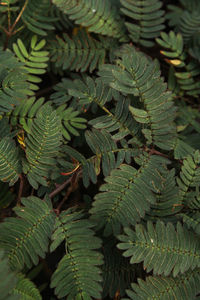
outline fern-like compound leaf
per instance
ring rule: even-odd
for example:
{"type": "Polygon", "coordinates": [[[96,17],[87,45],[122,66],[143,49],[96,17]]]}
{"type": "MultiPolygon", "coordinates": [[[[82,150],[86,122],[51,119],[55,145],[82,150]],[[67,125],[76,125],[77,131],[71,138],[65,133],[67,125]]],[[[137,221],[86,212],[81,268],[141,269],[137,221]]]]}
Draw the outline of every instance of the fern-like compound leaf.
{"type": "Polygon", "coordinates": [[[53,3],[61,10],[68,15],[70,19],[75,21],[76,24],[79,24],[84,27],[87,27],[88,31],[110,36],[117,38],[123,41],[127,40],[125,34],[125,29],[124,24],[120,17],[119,13],[116,7],[109,1],[103,0],[99,1],[87,0],[81,0],[77,2],[76,0],[53,0],[53,3]]]}
{"type": "Polygon", "coordinates": [[[180,22],[180,19],[183,14],[184,10],[191,12],[199,9],[199,1],[197,0],[193,0],[189,1],[185,0],[179,0],[181,6],[179,6],[179,7],[172,4],[171,4],[167,6],[168,10],[167,14],[166,12],[166,17],[169,21],[169,26],[177,28],[177,26],[180,22]]]}
{"type": "MultiPolygon", "coordinates": [[[[31,97],[27,100],[21,101],[21,104],[17,106],[9,116],[10,123],[14,126],[21,124],[26,132],[31,133],[31,129],[33,124],[33,122],[36,118],[38,110],[44,105],[44,98],[40,98],[36,100],[35,97],[31,97]]],[[[78,116],[80,111],[76,111],[71,107],[67,108],[65,104],[59,106],[56,110],[57,114],[61,121],[61,131],[66,140],[70,140],[72,135],[79,136],[79,129],[85,129],[86,127],[85,122],[86,124],[86,119],[78,116]]],[[[51,104],[50,102],[47,103],[51,104]]],[[[46,105],[47,101],[45,104],[46,105]]]]}
{"type": "Polygon", "coordinates": [[[19,62],[9,50],[5,51],[0,49],[0,71],[1,75],[0,82],[1,87],[0,90],[0,115],[5,112],[9,112],[13,110],[15,106],[19,104],[21,99],[27,98],[27,96],[30,92],[29,87],[27,70],[24,69],[24,63],[19,62]]]}
{"type": "Polygon", "coordinates": [[[4,249],[8,257],[12,269],[18,270],[22,270],[26,265],[29,269],[33,265],[37,265],[39,261],[39,256],[44,258],[46,253],[48,249],[49,239],[54,225],[55,215],[52,208],[50,204],[33,196],[26,198],[22,198],[22,202],[23,206],[14,208],[17,217],[11,217],[7,218],[4,222],[0,224],[0,247],[4,249]]]}
{"type": "Polygon", "coordinates": [[[73,23],[65,13],[59,9],[56,5],[52,4],[51,3],[50,13],[51,17],[53,17],[54,18],[53,25],[57,29],[61,32],[63,31],[67,31],[72,28],[73,28],[73,23]]]}
{"type": "Polygon", "coordinates": [[[140,219],[144,217],[146,211],[149,211],[151,205],[157,201],[153,192],[156,192],[156,187],[161,185],[159,171],[161,165],[167,162],[165,159],[161,159],[157,156],[149,156],[147,155],[139,157],[137,163],[141,165],[138,170],[131,166],[125,164],[121,164],[118,169],[114,169],[109,176],[105,178],[106,183],[100,186],[100,190],[101,192],[95,196],[92,209],[90,210],[92,220],[94,220],[97,224],[97,228],[105,227],[104,231],[105,235],[109,235],[112,233],[119,234],[122,226],[127,226],[130,224],[135,225],[140,219]]]}
{"type": "Polygon", "coordinates": [[[162,54],[165,55],[170,58],[178,58],[180,61],[178,65],[178,60],[177,62],[172,60],[171,62],[172,66],[173,64],[179,67],[185,66],[184,65],[184,60],[186,57],[186,55],[184,51],[184,44],[182,36],[180,33],[176,34],[172,31],[170,31],[169,34],[164,33],[166,32],[161,32],[161,37],[156,39],[156,42],[162,46],[163,47],[169,50],[170,51],[161,51],[162,54]]]}
{"type": "Polygon", "coordinates": [[[97,129],[104,129],[109,132],[114,132],[113,139],[117,140],[121,139],[130,134],[134,136],[138,131],[139,125],[134,119],[129,111],[129,107],[130,101],[126,98],[121,96],[117,101],[116,106],[114,112],[107,108],[106,104],[111,101],[112,97],[113,97],[112,90],[107,86],[99,79],[94,80],[90,77],[86,77],[85,81],[79,80],[75,80],[72,84],[71,88],[68,90],[70,95],[78,99],[79,103],[88,109],[92,103],[98,105],[105,114],[90,121],[88,123],[97,129]]]}
{"type": "Polygon", "coordinates": [[[102,66],[98,75],[102,76],[103,81],[109,83],[111,87],[125,94],[132,94],[139,98],[139,103],[140,107],[136,107],[130,106],[130,111],[137,122],[144,125],[142,131],[147,141],[148,145],[153,144],[162,149],[168,150],[174,147],[176,136],[176,129],[174,123],[176,109],[170,96],[170,92],[167,91],[167,87],[162,78],[156,62],[150,62],[145,55],[137,51],[132,47],[131,47],[121,55],[122,59],[117,61],[118,66],[108,65],[102,66]]]}
{"type": "Polygon", "coordinates": [[[200,197],[199,191],[195,188],[200,185],[200,170],[199,166],[200,162],[200,153],[198,150],[193,153],[187,156],[183,161],[183,163],[180,174],[180,177],[177,177],[177,181],[179,188],[179,193],[180,197],[185,205],[193,207],[192,206],[192,204],[195,199],[200,197]]]}
{"type": "Polygon", "coordinates": [[[103,272],[103,290],[102,297],[103,299],[109,296],[112,300],[118,292],[119,293],[121,297],[125,295],[125,291],[129,286],[130,288],[130,283],[135,280],[134,279],[136,274],[136,269],[134,265],[129,264],[129,263],[128,259],[123,257],[119,250],[115,247],[111,247],[113,246],[111,241],[109,238],[109,243],[103,247],[104,261],[104,265],[102,266],[103,272]]]}
{"type": "MultiPolygon", "coordinates": [[[[86,130],[85,137],[87,142],[93,153],[100,159],[102,164],[102,168],[104,176],[108,176],[110,174],[111,170],[115,169],[119,164],[119,160],[121,163],[123,159],[123,153],[122,155],[123,150],[117,147],[116,143],[113,141],[110,135],[107,131],[103,130],[101,131],[97,130],[93,130],[92,132],[88,130],[87,132],[86,130]],[[116,156],[115,158],[115,154],[117,154],[116,156]]],[[[128,148],[127,151],[128,153],[128,148]]]]}
{"type": "Polygon", "coordinates": [[[53,165],[55,165],[56,161],[55,159],[59,152],[59,147],[61,143],[61,123],[59,118],[55,110],[48,104],[42,106],[37,112],[37,116],[32,125],[31,132],[27,136],[25,140],[26,150],[26,160],[23,161],[23,170],[27,177],[31,185],[37,189],[39,182],[43,185],[47,185],[46,179],[44,179],[49,177],[49,173],[53,165]]]}
{"type": "Polygon", "coordinates": [[[133,21],[131,22],[124,22],[129,32],[130,37],[134,43],[138,43],[146,47],[153,47],[154,43],[153,39],[159,36],[161,30],[165,28],[164,23],[165,19],[163,16],[165,11],[160,9],[163,3],[161,1],[155,0],[136,1],[132,0],[121,0],[122,7],[121,11],[133,21]]]}
{"type": "Polygon", "coordinates": [[[1,248],[0,253],[0,299],[3,300],[18,300],[20,299],[18,295],[11,295],[12,292],[18,281],[18,278],[16,274],[10,270],[10,269],[7,257],[5,255],[3,250],[1,248]]]}
{"type": "Polygon", "coordinates": [[[51,95],[50,98],[53,103],[57,106],[63,104],[64,104],[70,101],[72,97],[70,94],[69,96],[68,89],[72,87],[71,86],[73,81],[71,79],[67,78],[62,78],[61,82],[60,82],[53,87],[54,91],[51,95]]]}
{"type": "MultiPolygon", "coordinates": [[[[191,210],[190,212],[186,214],[187,213],[182,213],[178,215],[182,218],[184,224],[186,224],[188,228],[194,230],[199,236],[200,232],[200,215],[199,211],[193,211],[191,210]]],[[[199,202],[198,200],[198,204],[200,204],[199,202]]],[[[195,208],[197,208],[196,206],[195,208]]],[[[199,209],[199,206],[198,207],[199,209]]]]}
{"type": "Polygon", "coordinates": [[[97,183],[97,177],[100,173],[102,171],[105,176],[109,175],[112,169],[119,167],[119,165],[125,161],[126,163],[130,163],[132,157],[138,154],[138,150],[130,148],[126,144],[119,147],[112,137],[109,133],[103,130],[100,131],[95,129],[92,131],[87,130],[85,133],[86,140],[94,155],[88,158],[85,157],[76,150],[69,146],[65,146],[61,149],[64,154],[64,158],[58,158],[59,165],[63,167],[63,172],[72,171],[79,166],[82,170],[83,185],[86,187],[90,186],[89,185],[91,179],[92,183],[97,183]],[[72,160],[76,160],[76,165],[72,164],[72,160]],[[69,158],[65,156],[68,154],[69,158]]]}
{"type": "Polygon", "coordinates": [[[38,75],[44,74],[46,72],[48,57],[48,51],[42,51],[42,48],[45,46],[46,42],[45,40],[41,40],[40,42],[37,41],[37,37],[38,36],[34,35],[31,40],[30,46],[30,50],[28,51],[25,46],[21,39],[17,39],[17,43],[13,43],[13,49],[15,53],[19,60],[25,64],[25,69],[28,73],[28,77],[27,79],[29,82],[29,86],[32,91],[33,92],[30,91],[29,95],[34,95],[33,91],[37,90],[38,88],[37,83],[41,82],[41,78],[38,75]]]}
{"type": "Polygon", "coordinates": [[[97,79],[95,80],[92,78],[88,76],[85,80],[76,79],[71,83],[71,87],[68,89],[69,95],[76,97],[79,101],[80,104],[85,106],[87,110],[88,109],[90,104],[93,102],[95,103],[105,111],[104,105],[108,102],[110,102],[112,98],[112,93],[110,88],[105,85],[102,81],[97,79]]]}
{"type": "Polygon", "coordinates": [[[62,38],[58,37],[54,40],[50,42],[48,48],[50,52],[50,58],[51,62],[55,63],[55,68],[60,68],[60,67],[64,70],[68,69],[72,71],[74,70],[82,72],[89,70],[89,72],[93,72],[97,67],[105,62],[106,52],[106,48],[104,44],[91,37],[85,30],[79,30],[78,33],[71,38],[65,33],[62,38]]]}
{"type": "Polygon", "coordinates": [[[134,283],[131,284],[132,290],[127,290],[127,294],[129,297],[129,299],[136,300],[153,300],[151,299],[159,300],[168,299],[172,300],[181,299],[181,300],[196,299],[195,295],[199,292],[200,276],[200,269],[196,269],[193,271],[188,272],[183,275],[180,275],[175,278],[171,277],[151,276],[147,277],[146,281],[138,279],[138,284],[134,283]]]}
{"type": "Polygon", "coordinates": [[[108,110],[105,110],[106,114],[96,118],[89,121],[89,125],[93,125],[93,128],[106,130],[108,132],[112,133],[112,139],[115,140],[120,140],[124,138],[128,135],[130,135],[135,136],[138,132],[140,128],[140,126],[135,120],[129,110],[129,107],[130,103],[129,99],[123,97],[116,102],[115,110],[112,112],[108,110]]]}
{"type": "Polygon", "coordinates": [[[200,242],[197,236],[179,223],[177,223],[177,228],[175,229],[171,222],[165,225],[163,222],[158,221],[155,226],[150,222],[147,223],[147,230],[140,224],[135,226],[135,231],[127,227],[124,230],[126,235],[120,235],[118,239],[122,242],[118,244],[118,248],[125,251],[123,255],[126,257],[131,257],[130,263],[138,263],[143,261],[144,267],[147,272],[153,271],[154,275],[160,275],[169,276],[172,272],[175,278],[179,273],[183,273],[189,270],[189,269],[194,270],[195,268],[200,266],[200,242]]]}
{"type": "Polygon", "coordinates": [[[188,144],[182,140],[181,139],[177,139],[175,144],[174,151],[174,158],[177,159],[182,159],[187,157],[190,153],[194,152],[194,148],[193,148],[188,144]]]}
{"type": "Polygon", "coordinates": [[[30,97],[27,101],[27,99],[21,101],[20,105],[19,105],[13,110],[11,114],[9,114],[9,120],[12,126],[17,126],[18,124],[22,125],[23,129],[30,134],[33,121],[36,117],[38,111],[42,106],[44,102],[45,99],[44,98],[40,98],[36,101],[35,97],[30,97]]]}
{"type": "Polygon", "coordinates": [[[167,170],[163,170],[160,174],[160,179],[162,183],[161,189],[158,189],[158,190],[155,196],[156,196],[156,200],[155,204],[152,204],[150,210],[145,217],[147,219],[152,219],[152,221],[156,219],[159,219],[165,221],[165,220],[169,221],[174,219],[175,217],[176,219],[176,215],[182,208],[182,200],[179,193],[179,189],[176,184],[175,175],[175,170],[173,169],[169,171],[167,170]]]}
{"type": "Polygon", "coordinates": [[[60,245],[62,241],[65,241],[65,245],[66,253],[59,263],[57,269],[53,274],[51,280],[51,287],[55,287],[55,292],[58,298],[67,297],[67,299],[86,299],[99,298],[101,297],[100,293],[102,289],[100,283],[102,280],[100,273],[101,273],[99,266],[103,264],[102,258],[102,254],[96,251],[101,245],[100,239],[94,236],[94,232],[92,229],[93,225],[88,220],[84,219],[84,215],[80,212],[76,212],[72,209],[69,209],[61,213],[59,217],[56,219],[54,232],[52,238],[51,251],[53,251],[60,245]]]}
{"type": "Polygon", "coordinates": [[[198,29],[200,24],[200,19],[199,15],[200,9],[199,1],[193,0],[189,1],[185,1],[181,0],[181,7],[179,7],[175,5],[168,5],[169,11],[166,16],[169,20],[169,22],[170,26],[174,26],[176,31],[181,33],[183,37],[185,45],[186,44],[191,44],[197,42],[197,44],[200,40],[199,31],[198,29]]]}
{"type": "Polygon", "coordinates": [[[9,182],[9,185],[13,185],[18,179],[21,172],[21,161],[20,157],[19,152],[14,142],[11,138],[7,137],[4,137],[0,142],[0,180],[4,182],[9,182]]]}
{"type": "Polygon", "coordinates": [[[63,104],[56,109],[57,114],[59,117],[61,121],[62,129],[62,133],[66,140],[71,140],[71,135],[78,136],[79,136],[79,132],[78,130],[87,128],[86,127],[85,123],[88,121],[86,119],[78,116],[80,114],[79,111],[75,111],[72,107],[68,107],[68,109],[65,104],[63,104]]]}
{"type": "Polygon", "coordinates": [[[12,292],[12,295],[14,295],[18,296],[20,300],[42,300],[42,298],[39,291],[36,287],[34,283],[23,275],[23,274],[20,273],[16,276],[18,277],[18,281],[12,292]]]}
{"type": "Polygon", "coordinates": [[[160,52],[168,58],[166,60],[168,63],[176,68],[176,70],[174,74],[177,79],[177,83],[179,84],[181,90],[185,92],[186,94],[195,96],[200,93],[200,87],[199,82],[195,79],[200,73],[200,68],[198,63],[195,60],[191,60],[188,64],[186,61],[187,55],[183,48],[183,38],[181,33],[176,34],[172,30],[168,35],[164,32],[161,33],[161,38],[156,39],[157,43],[168,50],[163,50],[160,52]]]}
{"type": "Polygon", "coordinates": [[[45,36],[47,35],[47,30],[53,30],[54,26],[51,24],[56,18],[48,15],[48,10],[49,12],[51,4],[49,0],[29,0],[25,9],[22,15],[22,19],[25,24],[30,31],[38,35],[45,36]]]}
{"type": "Polygon", "coordinates": [[[19,11],[20,7],[19,6],[15,6],[15,5],[17,1],[18,0],[8,0],[5,2],[1,2],[0,5],[0,12],[2,13],[6,13],[4,12],[8,13],[8,11],[14,12],[19,11]]]}

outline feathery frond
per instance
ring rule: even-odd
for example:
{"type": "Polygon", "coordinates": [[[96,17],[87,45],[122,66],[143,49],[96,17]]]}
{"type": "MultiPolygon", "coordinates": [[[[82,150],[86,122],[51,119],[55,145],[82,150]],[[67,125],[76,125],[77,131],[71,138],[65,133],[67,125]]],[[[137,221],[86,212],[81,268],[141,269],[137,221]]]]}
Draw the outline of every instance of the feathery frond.
{"type": "Polygon", "coordinates": [[[182,218],[184,224],[186,224],[188,228],[194,230],[194,232],[196,232],[199,236],[200,232],[200,215],[199,211],[195,211],[195,212],[191,210],[190,212],[186,214],[187,213],[182,213],[178,215],[182,218]]]}
{"type": "Polygon", "coordinates": [[[55,5],[53,4],[51,4],[50,11],[50,16],[54,18],[53,22],[53,26],[55,26],[55,28],[61,31],[62,30],[70,30],[68,29],[73,28],[73,24],[72,21],[69,20],[69,17],[55,5]]]}
{"type": "Polygon", "coordinates": [[[77,80],[74,81],[68,91],[70,95],[78,99],[80,105],[84,105],[85,109],[89,109],[90,105],[93,103],[97,104],[106,114],[96,118],[92,120],[88,123],[97,129],[104,129],[108,132],[112,132],[116,133],[111,137],[115,140],[121,139],[130,134],[130,135],[134,136],[137,132],[139,128],[138,123],[134,119],[129,111],[129,107],[130,101],[124,97],[120,96],[117,100],[114,112],[107,108],[106,104],[111,101],[112,97],[113,97],[112,90],[108,87],[99,79],[94,80],[90,77],[86,77],[85,81],[77,80]]]}
{"type": "Polygon", "coordinates": [[[135,266],[129,264],[128,259],[125,259],[122,255],[118,249],[116,249],[115,244],[113,248],[113,246],[110,240],[109,239],[109,243],[105,244],[103,248],[104,259],[103,272],[103,290],[102,297],[103,299],[107,297],[108,295],[112,300],[118,292],[120,296],[125,296],[125,289],[129,288],[131,283],[134,279],[136,275],[136,270],[135,266]]]}
{"type": "Polygon", "coordinates": [[[161,173],[160,174],[160,179],[162,183],[161,185],[161,189],[157,191],[156,196],[155,194],[156,200],[155,204],[152,204],[150,210],[144,218],[149,219],[153,221],[157,219],[158,220],[159,219],[164,221],[168,221],[176,219],[176,214],[182,209],[183,203],[182,205],[182,200],[179,193],[179,189],[176,184],[175,177],[175,170],[173,169],[169,171],[168,170],[164,171],[163,169],[161,173]]]}
{"type": "Polygon", "coordinates": [[[174,147],[176,136],[176,131],[174,123],[176,109],[170,96],[170,92],[167,91],[167,87],[162,78],[156,62],[149,61],[145,55],[136,51],[134,47],[130,47],[127,51],[123,51],[121,59],[117,60],[117,65],[106,65],[101,67],[99,74],[105,82],[109,83],[111,87],[126,95],[131,94],[139,98],[139,103],[140,107],[136,107],[130,106],[129,108],[134,118],[138,123],[143,124],[142,132],[146,139],[147,145],[155,145],[162,149],[169,150],[174,147]]]}
{"type": "Polygon", "coordinates": [[[101,248],[101,243],[100,239],[94,236],[94,232],[92,229],[93,225],[89,220],[85,219],[83,213],[74,211],[73,209],[69,209],[66,211],[61,213],[59,217],[56,219],[54,231],[52,238],[51,251],[53,251],[60,245],[62,241],[65,241],[65,249],[66,253],[59,263],[57,268],[52,277],[51,283],[51,287],[55,287],[55,292],[59,299],[63,297],[67,296],[67,299],[86,299],[99,298],[101,297],[100,293],[102,289],[99,283],[102,281],[99,265],[102,265],[102,254],[95,250],[101,248]]]}
{"type": "Polygon", "coordinates": [[[118,244],[118,248],[125,251],[123,254],[126,257],[131,257],[130,262],[131,264],[142,262],[147,273],[153,270],[153,275],[160,275],[169,276],[172,272],[175,278],[180,272],[182,274],[190,269],[193,270],[200,265],[200,245],[199,238],[191,231],[189,231],[179,223],[177,223],[176,231],[172,223],[167,223],[166,225],[162,222],[158,221],[155,226],[150,222],[147,223],[147,230],[143,225],[139,224],[135,226],[135,231],[127,227],[124,229],[125,235],[119,235],[118,238],[122,242],[118,244]]]}
{"type": "Polygon", "coordinates": [[[198,0],[184,1],[186,0],[180,0],[181,4],[181,8],[175,5],[168,5],[168,9],[169,11],[166,15],[167,19],[169,19],[169,25],[174,27],[176,31],[181,33],[184,39],[184,43],[188,44],[192,44],[196,40],[200,41],[200,37],[198,27],[199,29],[200,20],[199,16],[200,8],[200,4],[198,0]]]}
{"type": "Polygon", "coordinates": [[[121,9],[122,13],[129,17],[132,22],[124,22],[129,32],[129,36],[134,43],[137,43],[146,47],[153,47],[154,43],[153,39],[160,35],[160,31],[165,28],[164,21],[165,21],[164,14],[164,10],[160,10],[163,4],[160,0],[148,0],[140,1],[142,0],[137,1],[131,0],[120,0],[123,7],[121,9]]]}
{"type": "Polygon", "coordinates": [[[31,132],[27,134],[27,138],[25,139],[26,151],[26,159],[28,160],[23,160],[23,171],[27,176],[30,183],[34,188],[38,188],[38,183],[42,184],[46,186],[47,185],[46,178],[48,178],[52,166],[56,164],[56,159],[55,159],[59,152],[59,147],[61,143],[61,123],[59,118],[55,110],[47,103],[38,110],[36,118],[32,125],[31,132]]]}
{"type": "Polygon", "coordinates": [[[51,23],[56,20],[54,19],[56,18],[48,16],[48,12],[50,9],[50,5],[51,5],[49,0],[29,0],[25,9],[22,15],[22,19],[25,24],[30,31],[38,35],[45,36],[47,35],[47,30],[52,30],[55,28],[54,27],[51,23]]]}
{"type": "Polygon", "coordinates": [[[163,50],[159,52],[168,57],[169,58],[165,59],[168,63],[178,69],[174,74],[176,78],[181,90],[187,93],[185,94],[196,96],[200,93],[200,86],[198,82],[195,77],[200,75],[200,68],[198,63],[194,60],[191,60],[188,64],[186,61],[187,55],[183,47],[183,39],[181,33],[176,34],[172,31],[169,32],[171,33],[167,34],[165,32],[161,32],[161,38],[156,39],[157,43],[164,47],[168,51],[163,50]]]}
{"type": "Polygon", "coordinates": [[[54,63],[56,68],[60,68],[64,70],[68,69],[72,71],[74,70],[77,71],[84,72],[88,69],[90,73],[99,66],[105,62],[106,51],[105,45],[92,37],[84,30],[78,30],[77,35],[73,35],[71,39],[65,32],[62,37],[56,37],[56,39],[49,42],[48,48],[50,52],[50,60],[54,63]]]}
{"type": "Polygon", "coordinates": [[[198,102],[200,91],[200,0],[22,0],[0,0],[0,232],[0,300],[40,300],[44,298],[75,300],[110,299],[118,300],[127,297],[134,300],[189,300],[200,299],[200,106],[198,102]]]}
{"type": "Polygon", "coordinates": [[[27,79],[29,83],[29,86],[32,91],[28,94],[30,95],[34,95],[33,91],[37,90],[38,90],[39,87],[34,83],[38,83],[41,82],[41,78],[38,75],[44,74],[46,72],[48,57],[48,51],[42,51],[42,48],[45,46],[46,42],[44,39],[39,42],[37,40],[37,36],[35,35],[31,38],[30,49],[28,52],[24,44],[21,39],[16,40],[18,42],[13,44],[13,49],[15,53],[19,60],[20,61],[24,63],[25,65],[24,69],[26,70],[28,74],[27,79]]]}
{"type": "Polygon", "coordinates": [[[10,270],[10,269],[7,257],[5,255],[3,250],[1,248],[0,251],[0,299],[3,300],[18,300],[19,298],[19,296],[15,295],[11,295],[12,292],[14,287],[16,286],[18,279],[16,274],[10,270]],[[6,277],[6,281],[5,279],[6,277]]]}
{"type": "MultiPolygon", "coordinates": [[[[46,102],[44,105],[45,98],[40,98],[36,100],[35,97],[30,97],[29,99],[21,102],[22,103],[15,108],[9,116],[10,123],[14,126],[21,124],[23,128],[27,133],[31,133],[31,130],[33,123],[37,116],[38,111],[44,106],[46,107],[46,103],[50,104],[51,106],[51,102],[46,102]]],[[[87,120],[78,116],[80,111],[74,111],[72,107],[68,107],[64,104],[57,107],[56,112],[61,122],[61,131],[66,140],[70,140],[72,135],[78,136],[80,134],[77,130],[81,129],[85,129],[86,127],[85,123],[87,120]]]]}
{"type": "Polygon", "coordinates": [[[4,51],[0,49],[0,75],[1,73],[0,80],[0,115],[5,112],[9,112],[13,110],[15,106],[19,104],[21,99],[27,98],[30,92],[28,81],[27,83],[28,77],[27,71],[28,70],[24,69],[24,64],[19,62],[14,56],[14,54],[8,50],[4,51]]]}
{"type": "Polygon", "coordinates": [[[22,300],[42,300],[42,298],[38,290],[35,285],[30,279],[26,278],[25,277],[23,274],[19,273],[17,276],[19,280],[18,281],[12,292],[12,296],[13,295],[19,296],[19,299],[22,300]]]}
{"type": "Polygon", "coordinates": [[[196,197],[200,197],[199,191],[196,187],[200,184],[200,170],[199,166],[200,162],[200,150],[199,152],[198,150],[193,153],[189,155],[183,160],[183,164],[181,168],[180,177],[177,177],[177,182],[180,190],[179,195],[185,205],[190,206],[195,199],[196,197]]]}
{"type": "Polygon", "coordinates": [[[98,2],[89,0],[81,0],[78,2],[75,0],[53,0],[53,3],[61,10],[68,15],[71,20],[74,20],[75,24],[79,24],[84,27],[87,27],[88,32],[93,32],[114,37],[120,39],[122,42],[127,40],[125,33],[125,27],[117,9],[110,1],[103,0],[98,2]]]}
{"type": "Polygon", "coordinates": [[[95,200],[92,204],[93,206],[90,212],[92,214],[91,218],[96,222],[98,228],[105,227],[104,231],[105,235],[109,235],[113,233],[114,235],[119,234],[122,226],[135,225],[140,219],[144,217],[146,211],[149,211],[150,205],[155,203],[156,199],[154,193],[161,184],[159,170],[161,166],[168,162],[166,159],[156,156],[142,155],[135,161],[141,166],[138,170],[131,166],[125,164],[121,164],[118,169],[114,169],[109,176],[105,178],[106,183],[100,186],[100,190],[101,192],[95,196],[95,200]]]}
{"type": "Polygon", "coordinates": [[[93,131],[86,131],[85,136],[88,144],[94,154],[91,157],[87,158],[73,148],[69,146],[63,146],[62,151],[66,156],[63,158],[58,158],[58,162],[62,167],[64,173],[66,170],[73,172],[74,168],[80,167],[82,170],[83,183],[85,187],[88,187],[91,179],[92,183],[97,183],[97,177],[100,173],[102,169],[104,176],[109,175],[112,169],[119,167],[119,165],[124,162],[130,163],[132,157],[138,154],[138,150],[130,148],[126,145],[119,147],[108,132],[103,130],[99,131],[94,129],[93,131]],[[72,159],[76,161],[77,165],[72,164],[72,159]],[[69,157],[67,160],[66,153],[69,157]]]}
{"type": "Polygon", "coordinates": [[[15,144],[13,140],[12,139],[8,137],[4,137],[0,142],[0,180],[4,182],[9,182],[9,185],[13,185],[18,179],[21,172],[21,160],[18,149],[17,149],[15,144]]]}
{"type": "Polygon", "coordinates": [[[0,224],[0,247],[4,249],[8,257],[12,269],[17,270],[22,270],[26,266],[29,268],[31,268],[33,264],[37,265],[39,261],[39,256],[44,258],[46,253],[48,249],[49,239],[51,235],[53,228],[55,217],[53,210],[50,204],[45,201],[33,196],[31,196],[26,198],[22,198],[22,202],[23,206],[14,208],[17,217],[11,217],[7,218],[4,222],[0,224]]]}
{"type": "Polygon", "coordinates": [[[199,291],[200,277],[200,270],[196,268],[196,270],[188,272],[183,275],[180,275],[175,278],[171,277],[151,276],[147,277],[146,282],[138,278],[138,284],[133,283],[131,286],[133,290],[127,290],[127,294],[129,297],[129,299],[136,300],[150,300],[154,299],[158,300],[167,299],[174,300],[179,299],[184,300],[193,299],[197,299],[194,298],[199,291]]]}

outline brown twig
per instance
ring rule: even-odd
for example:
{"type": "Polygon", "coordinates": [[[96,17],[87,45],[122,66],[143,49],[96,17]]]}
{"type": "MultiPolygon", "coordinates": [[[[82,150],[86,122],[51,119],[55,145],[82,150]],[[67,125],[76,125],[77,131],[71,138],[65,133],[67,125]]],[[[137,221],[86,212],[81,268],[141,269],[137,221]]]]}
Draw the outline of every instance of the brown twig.
{"type": "Polygon", "coordinates": [[[15,20],[12,26],[10,26],[10,18],[8,15],[8,30],[4,28],[3,29],[6,34],[6,38],[4,46],[4,50],[6,50],[8,45],[8,42],[11,36],[15,34],[17,31],[16,29],[13,33],[13,31],[15,27],[19,21],[28,3],[28,0],[26,0],[19,14],[15,20]]]}
{"type": "Polygon", "coordinates": [[[62,200],[58,205],[56,209],[56,210],[59,215],[61,208],[65,202],[68,198],[70,194],[76,190],[78,185],[77,185],[79,178],[81,174],[81,170],[78,172],[74,173],[72,177],[71,178],[70,184],[71,184],[62,200]]]}
{"type": "Polygon", "coordinates": [[[169,159],[171,158],[167,155],[158,151],[153,148],[152,149],[146,148],[145,150],[149,152],[150,155],[156,154],[157,155],[164,157],[168,159],[169,159]]]}
{"type": "Polygon", "coordinates": [[[52,198],[64,189],[71,181],[71,177],[68,179],[60,185],[48,195],[50,196],[48,197],[52,198]]]}
{"type": "Polygon", "coordinates": [[[24,179],[22,174],[19,175],[20,181],[19,189],[18,193],[17,202],[17,206],[19,206],[21,201],[22,192],[23,192],[24,183],[24,179]]]}
{"type": "Polygon", "coordinates": [[[51,86],[40,90],[38,92],[37,91],[35,95],[37,96],[35,97],[40,97],[49,93],[53,91],[53,87],[51,86]]]}
{"type": "Polygon", "coordinates": [[[13,24],[10,29],[10,31],[11,33],[14,29],[16,25],[20,19],[28,3],[28,0],[26,0],[19,14],[13,24]]]}
{"type": "Polygon", "coordinates": [[[73,186],[71,185],[68,189],[65,195],[62,200],[57,207],[56,210],[58,213],[59,214],[61,208],[65,202],[68,198],[70,194],[71,194],[73,190],[73,186]]]}
{"type": "Polygon", "coordinates": [[[35,191],[33,187],[31,190],[31,196],[35,195],[34,194],[34,190],[35,191]]]}
{"type": "Polygon", "coordinates": [[[79,178],[79,177],[82,172],[82,170],[80,169],[78,170],[77,168],[75,173],[73,169],[73,173],[74,172],[73,176],[72,176],[60,185],[56,187],[56,189],[52,191],[49,195],[50,198],[52,198],[60,192],[70,183],[74,181],[74,178],[79,178]]]}
{"type": "Polygon", "coordinates": [[[59,215],[61,208],[67,199],[68,199],[69,195],[77,189],[78,184],[77,184],[79,179],[82,172],[80,169],[79,172],[74,173],[71,177],[61,185],[54,191],[51,194],[54,192],[56,192],[57,195],[57,191],[64,188],[64,183],[66,187],[66,183],[70,182],[70,185],[66,192],[66,193],[62,200],[54,210],[55,211],[57,215],[59,215]]]}

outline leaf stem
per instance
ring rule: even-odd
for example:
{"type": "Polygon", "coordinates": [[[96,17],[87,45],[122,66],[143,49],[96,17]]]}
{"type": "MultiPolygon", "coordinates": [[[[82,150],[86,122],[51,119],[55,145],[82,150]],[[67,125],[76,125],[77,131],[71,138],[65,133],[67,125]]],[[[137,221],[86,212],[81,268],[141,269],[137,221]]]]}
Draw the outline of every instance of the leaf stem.
{"type": "Polygon", "coordinates": [[[21,202],[21,198],[23,190],[24,184],[24,179],[22,174],[19,175],[20,181],[19,189],[18,193],[17,202],[17,206],[19,206],[21,202]]]}
{"type": "Polygon", "coordinates": [[[11,33],[14,29],[16,25],[20,19],[28,3],[28,0],[26,0],[19,14],[13,24],[10,29],[10,31],[11,33]]]}
{"type": "Polygon", "coordinates": [[[9,9],[8,16],[8,30],[4,28],[3,29],[6,34],[6,38],[4,46],[4,52],[7,48],[8,44],[8,42],[11,36],[15,34],[18,30],[13,31],[15,27],[19,21],[28,3],[28,0],[26,0],[20,12],[14,22],[12,26],[10,24],[10,11],[9,9]]]}
{"type": "Polygon", "coordinates": [[[52,198],[55,196],[65,188],[71,181],[71,177],[65,181],[54,190],[49,194],[49,197],[52,198]]]}

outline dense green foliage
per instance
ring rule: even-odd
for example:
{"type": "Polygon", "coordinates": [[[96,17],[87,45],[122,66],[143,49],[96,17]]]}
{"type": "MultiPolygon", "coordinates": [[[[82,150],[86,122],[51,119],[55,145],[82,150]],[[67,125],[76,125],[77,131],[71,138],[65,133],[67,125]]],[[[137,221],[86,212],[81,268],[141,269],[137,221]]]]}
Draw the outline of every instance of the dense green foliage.
{"type": "Polygon", "coordinates": [[[200,4],[198,0],[78,0],[5,0],[0,2],[0,204],[0,299],[9,300],[71,299],[82,300],[102,299],[163,300],[194,300],[200,298],[200,109],[198,102],[200,91],[200,4]]]}

